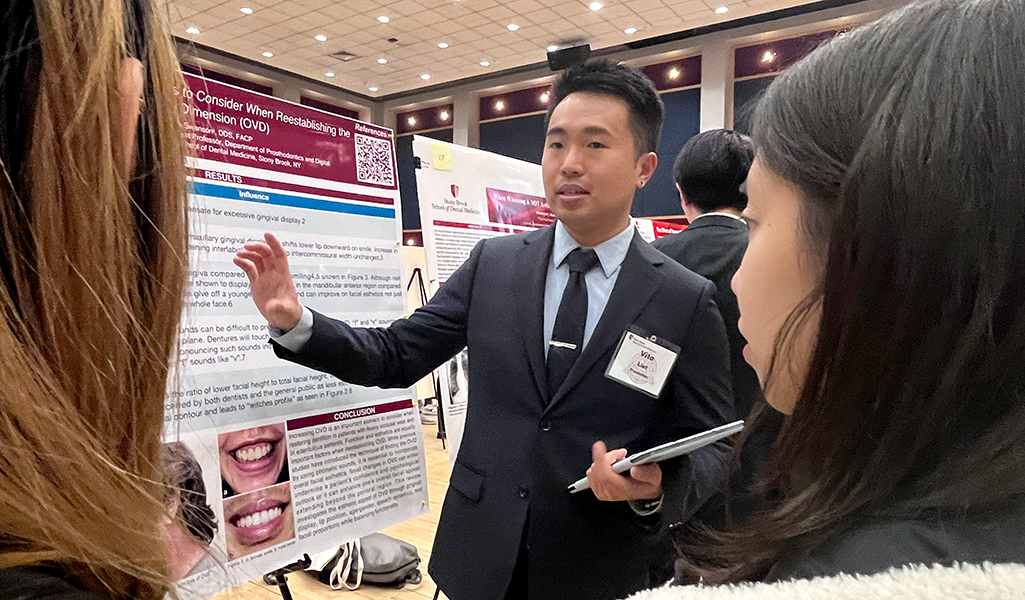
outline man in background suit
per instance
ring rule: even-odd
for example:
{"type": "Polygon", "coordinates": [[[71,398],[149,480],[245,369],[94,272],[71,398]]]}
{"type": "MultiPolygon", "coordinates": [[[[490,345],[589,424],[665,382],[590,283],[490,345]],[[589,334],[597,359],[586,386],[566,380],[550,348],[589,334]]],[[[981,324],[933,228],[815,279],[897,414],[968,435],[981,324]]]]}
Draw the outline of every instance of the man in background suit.
{"type": "MultiPolygon", "coordinates": [[[[740,216],[747,205],[747,197],[743,188],[756,153],[753,144],[747,136],[734,131],[719,129],[704,132],[692,138],[683,146],[674,163],[674,175],[683,211],[690,224],[685,231],[654,241],[654,247],[692,271],[712,281],[716,288],[715,300],[723,319],[729,340],[732,383],[737,417],[747,419],[761,399],[761,391],[757,375],[743,357],[745,341],[738,328],[739,310],[736,297],[731,288],[731,283],[748,247],[748,226],[740,216]]],[[[721,530],[729,521],[741,520],[753,511],[763,506],[763,498],[751,490],[757,471],[782,425],[782,415],[766,406],[756,423],[749,422],[745,442],[738,460],[739,467],[694,517],[703,523],[721,530]]],[[[652,583],[659,583],[673,577],[672,544],[666,538],[652,553],[652,583]]],[[[680,527],[674,537],[683,542],[688,530],[680,527]]]]}
{"type": "Polygon", "coordinates": [[[254,300],[271,326],[277,355],[363,386],[408,387],[467,345],[469,360],[469,398],[464,433],[443,508],[429,570],[441,589],[453,600],[613,599],[623,597],[647,585],[646,553],[664,525],[685,518],[700,506],[724,471],[728,444],[712,445],[686,458],[615,474],[610,465],[627,454],[720,425],[733,419],[727,336],[713,300],[715,286],[669,260],[642,241],[629,220],[633,194],[653,175],[664,108],[650,81],[632,68],[601,61],[570,69],[553,89],[542,168],[546,198],[559,221],[536,232],[482,241],[427,305],[387,328],[356,329],[300,306],[292,284],[283,247],[268,233],[266,243],[248,243],[234,261],[249,275],[254,300]],[[654,398],[603,376],[628,327],[635,327],[681,349],[662,391],[654,398]],[[570,495],[566,488],[588,471],[593,491],[570,495]]]}

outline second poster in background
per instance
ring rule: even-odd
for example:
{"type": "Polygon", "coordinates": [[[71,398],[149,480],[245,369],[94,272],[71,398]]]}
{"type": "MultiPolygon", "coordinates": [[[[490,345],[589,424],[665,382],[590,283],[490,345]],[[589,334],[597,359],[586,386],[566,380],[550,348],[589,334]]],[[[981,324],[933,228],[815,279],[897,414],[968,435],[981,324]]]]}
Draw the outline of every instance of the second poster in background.
{"type": "MultiPolygon", "coordinates": [[[[413,141],[413,153],[420,165],[416,172],[421,222],[427,264],[428,294],[433,295],[455,270],[467,259],[474,246],[481,240],[540,229],[557,221],[545,198],[540,164],[534,164],[483,151],[416,136],[413,141]]],[[[468,372],[472,365],[472,354],[466,348],[440,369],[441,408],[447,432],[451,465],[455,462],[463,433],[468,393],[468,372]]],[[[645,219],[633,219],[634,224],[641,236],[648,242],[682,230],[686,226],[645,219]]]]}

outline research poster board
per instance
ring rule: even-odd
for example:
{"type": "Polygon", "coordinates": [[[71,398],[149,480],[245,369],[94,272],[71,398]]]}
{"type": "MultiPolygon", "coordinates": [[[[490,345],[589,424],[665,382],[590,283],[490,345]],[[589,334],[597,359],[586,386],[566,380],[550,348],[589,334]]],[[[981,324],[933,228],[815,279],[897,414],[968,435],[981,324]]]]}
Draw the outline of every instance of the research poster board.
{"type": "Polygon", "coordinates": [[[405,314],[400,214],[392,131],[197,77],[187,75],[181,110],[191,112],[194,124],[186,134],[193,156],[190,183],[190,286],[181,331],[178,375],[168,389],[165,419],[165,471],[180,476],[174,486],[193,491],[199,481],[206,495],[183,492],[168,500],[169,513],[186,505],[190,532],[168,525],[179,593],[184,600],[206,597],[302,558],[413,517],[428,510],[423,440],[412,389],[386,390],[348,385],[330,376],[276,358],[268,341],[268,326],[251,301],[246,275],[231,263],[234,254],[246,241],[259,240],[267,230],[278,236],[287,251],[299,298],[307,307],[357,326],[385,326],[405,314]]]}
{"type": "MultiPolygon", "coordinates": [[[[545,199],[541,169],[539,165],[483,151],[416,136],[413,141],[413,154],[420,161],[416,176],[428,277],[428,293],[432,295],[467,258],[475,245],[484,239],[534,230],[553,224],[556,220],[545,199]]],[[[460,444],[467,406],[468,374],[473,357],[465,349],[440,369],[441,404],[449,445],[450,463],[454,465],[460,444]]],[[[649,242],[685,229],[682,225],[644,219],[632,219],[642,238],[649,242]]]]}

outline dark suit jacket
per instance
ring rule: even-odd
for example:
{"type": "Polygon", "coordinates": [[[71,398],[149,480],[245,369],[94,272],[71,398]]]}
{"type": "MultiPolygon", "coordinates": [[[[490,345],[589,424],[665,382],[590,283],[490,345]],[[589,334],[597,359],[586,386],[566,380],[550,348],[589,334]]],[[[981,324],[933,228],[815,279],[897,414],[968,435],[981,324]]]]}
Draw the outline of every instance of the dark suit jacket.
{"type": "Polygon", "coordinates": [[[731,288],[731,280],[739,268],[748,245],[748,228],[745,222],[726,216],[712,215],[696,219],[686,230],[655,241],[653,246],[688,269],[712,281],[716,288],[715,300],[724,321],[730,345],[731,367],[736,413],[741,418],[746,418],[761,395],[760,386],[756,374],[743,357],[743,349],[746,343],[738,328],[739,310],[736,297],[731,288]]]}
{"type": "MultiPolygon", "coordinates": [[[[568,494],[566,487],[584,474],[591,462],[591,444],[601,439],[610,447],[636,451],[720,425],[733,419],[726,334],[713,300],[714,286],[669,260],[635,235],[605,310],[583,353],[559,391],[547,390],[543,337],[544,288],[554,237],[554,226],[539,231],[482,241],[427,305],[385,329],[355,329],[315,313],[312,338],[298,355],[276,346],[278,355],[360,385],[407,388],[467,345],[469,358],[469,403],[462,442],[443,507],[428,571],[452,600],[501,600],[511,580],[524,532],[529,550],[529,599],[610,599],[623,597],[647,584],[646,553],[659,528],[634,514],[626,502],[599,502],[592,493],[568,494]],[[661,396],[656,400],[604,377],[604,373],[624,330],[632,323],[683,348],[661,396]]],[[[702,503],[724,471],[728,446],[711,446],[687,459],[663,464],[665,505],[656,525],[682,519],[702,503]]]]}

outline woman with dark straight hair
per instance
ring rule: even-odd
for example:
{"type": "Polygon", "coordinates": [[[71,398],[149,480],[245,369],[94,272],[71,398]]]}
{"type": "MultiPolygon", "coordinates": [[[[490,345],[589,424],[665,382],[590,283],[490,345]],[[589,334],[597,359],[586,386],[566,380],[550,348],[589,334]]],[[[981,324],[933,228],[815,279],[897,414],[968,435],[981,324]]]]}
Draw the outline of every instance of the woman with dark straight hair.
{"type": "MultiPolygon", "coordinates": [[[[709,584],[759,580],[810,597],[828,587],[830,598],[863,597],[1025,597],[1024,589],[1000,586],[1025,577],[1025,438],[1025,3],[1021,0],[931,0],[909,6],[823,46],[775,80],[757,109],[753,134],[759,150],[748,179],[750,246],[733,283],[741,312],[740,329],[748,343],[744,356],[757,372],[770,405],[788,416],[762,475],[762,488],[773,500],[771,508],[725,530],[690,536],[681,563],[709,584]]],[[[738,588],[679,588],[641,594],[645,598],[764,598],[769,584],[738,588]]]]}

